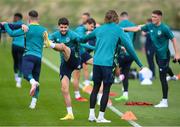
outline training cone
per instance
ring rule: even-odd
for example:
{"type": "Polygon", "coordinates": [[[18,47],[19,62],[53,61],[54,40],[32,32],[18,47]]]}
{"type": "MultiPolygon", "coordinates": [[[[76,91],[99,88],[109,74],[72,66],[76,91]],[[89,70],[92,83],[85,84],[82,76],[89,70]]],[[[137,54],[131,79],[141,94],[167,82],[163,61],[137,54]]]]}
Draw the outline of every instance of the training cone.
{"type": "Polygon", "coordinates": [[[137,120],[137,119],[133,112],[129,111],[128,111],[126,112],[125,112],[121,118],[121,119],[126,120],[137,120]]]}
{"type": "Polygon", "coordinates": [[[83,92],[90,94],[91,94],[93,87],[90,85],[86,86],[84,86],[82,90],[83,90],[83,92]]]}
{"type": "Polygon", "coordinates": [[[111,97],[116,96],[119,95],[115,92],[111,92],[110,91],[109,96],[113,96],[111,97]]]}
{"type": "Polygon", "coordinates": [[[177,75],[178,80],[180,80],[180,74],[177,75]]]}

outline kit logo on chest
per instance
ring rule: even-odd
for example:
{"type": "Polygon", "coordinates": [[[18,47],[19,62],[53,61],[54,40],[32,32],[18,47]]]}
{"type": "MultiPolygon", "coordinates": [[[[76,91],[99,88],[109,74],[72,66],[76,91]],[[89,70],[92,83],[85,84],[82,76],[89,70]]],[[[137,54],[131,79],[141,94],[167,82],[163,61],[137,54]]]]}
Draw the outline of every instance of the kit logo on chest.
{"type": "Polygon", "coordinates": [[[159,37],[162,33],[159,29],[157,33],[159,35],[159,37]]]}
{"type": "Polygon", "coordinates": [[[68,37],[66,37],[66,42],[70,42],[70,38],[68,37]]]}

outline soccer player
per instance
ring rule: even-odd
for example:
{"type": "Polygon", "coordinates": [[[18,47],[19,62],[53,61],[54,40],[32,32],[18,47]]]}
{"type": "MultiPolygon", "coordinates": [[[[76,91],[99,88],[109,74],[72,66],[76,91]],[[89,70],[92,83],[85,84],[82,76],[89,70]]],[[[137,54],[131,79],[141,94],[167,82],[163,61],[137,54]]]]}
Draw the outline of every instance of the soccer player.
{"type": "MultiPolygon", "coordinates": [[[[76,32],[82,37],[89,33],[93,31],[96,25],[96,23],[94,19],[93,18],[89,18],[86,22],[86,24],[84,25],[78,26],[75,31],[76,32]]],[[[81,64],[83,67],[88,64],[92,65],[93,63],[93,59],[89,52],[87,52],[85,47],[83,46],[86,44],[80,44],[80,50],[81,64]]],[[[72,73],[74,73],[74,79],[73,81],[74,85],[76,88],[75,90],[77,91],[79,87],[78,88],[79,84],[80,74],[80,70],[76,70],[72,73]]],[[[83,84],[86,85],[83,87],[83,91],[88,92],[87,89],[89,87],[90,83],[89,78],[88,71],[88,69],[86,73],[84,73],[84,76],[85,80],[83,84]]],[[[86,101],[85,99],[81,98],[77,99],[79,98],[75,99],[81,101],[86,101]]],[[[94,39],[90,41],[95,41],[94,39]]]]}
{"type": "Polygon", "coordinates": [[[6,28],[7,33],[13,36],[17,36],[24,35],[25,37],[25,50],[23,55],[22,68],[23,74],[25,79],[31,84],[30,95],[31,97],[32,95],[32,100],[30,105],[29,108],[34,109],[36,106],[37,101],[39,93],[39,79],[41,67],[41,61],[43,48],[44,40],[44,33],[46,30],[46,28],[45,28],[38,23],[38,12],[34,10],[33,10],[28,13],[28,20],[29,24],[28,26],[28,30],[26,33],[21,29],[16,30],[12,31],[9,27],[7,23],[5,25],[4,23],[5,30],[6,28]]]}
{"type": "Polygon", "coordinates": [[[159,72],[162,89],[163,95],[162,99],[158,105],[153,106],[159,108],[168,107],[168,84],[166,80],[166,76],[169,66],[170,55],[169,52],[168,48],[169,38],[172,42],[174,47],[175,53],[174,59],[177,60],[179,60],[180,59],[180,55],[178,49],[176,39],[168,26],[161,22],[162,18],[162,11],[160,10],[154,10],[152,13],[151,17],[152,19],[152,23],[147,24],[143,26],[140,26],[128,28],[124,28],[125,31],[131,31],[135,32],[140,30],[145,32],[149,32],[150,36],[150,37],[155,48],[156,57],[156,61],[159,67],[159,72]]]}
{"type": "MultiPolygon", "coordinates": [[[[14,74],[16,83],[16,87],[21,88],[22,74],[22,58],[24,50],[24,35],[19,36],[15,37],[14,37],[10,35],[13,38],[12,43],[12,54],[14,66],[13,64],[14,72],[14,74]]],[[[12,25],[22,25],[23,23],[22,21],[23,17],[21,13],[15,13],[13,18],[13,22],[12,25]]]]}
{"type": "Polygon", "coordinates": [[[88,12],[86,12],[82,14],[81,18],[82,22],[81,20],[81,25],[85,25],[87,20],[90,18],[90,13],[88,12]]]}
{"type": "Polygon", "coordinates": [[[64,97],[66,107],[67,111],[67,115],[59,120],[73,120],[74,118],[73,112],[72,109],[71,99],[69,91],[69,84],[71,77],[72,72],[76,69],[77,70],[81,68],[79,52],[79,48],[80,36],[76,33],[69,29],[69,22],[67,18],[60,18],[58,22],[58,24],[59,30],[51,34],[48,39],[48,34],[46,33],[45,35],[46,39],[45,43],[47,47],[50,47],[57,51],[60,51],[61,59],[60,71],[61,89],[62,93],[64,97]],[[52,42],[56,42],[57,43],[52,43],[52,42]]]}
{"type": "Polygon", "coordinates": [[[110,10],[106,13],[105,18],[105,23],[101,26],[95,29],[92,33],[88,34],[85,38],[82,39],[87,40],[94,38],[95,37],[96,37],[96,41],[95,52],[93,59],[93,80],[94,84],[92,92],[90,96],[90,109],[88,121],[95,121],[99,123],[107,123],[112,122],[109,120],[105,120],[104,115],[107,104],[108,101],[110,88],[114,80],[113,77],[113,63],[115,56],[116,51],[115,53],[117,47],[120,43],[121,42],[129,53],[135,60],[138,65],[142,68],[142,66],[143,66],[139,60],[131,43],[130,39],[117,24],[119,21],[117,13],[113,10],[110,10]],[[97,97],[98,92],[101,85],[101,82],[103,82],[103,93],[100,105],[100,109],[99,114],[97,119],[96,120],[95,113],[95,108],[97,97]]]}
{"type": "MultiPolygon", "coordinates": [[[[87,25],[87,20],[91,17],[89,12],[86,12],[82,14],[81,19],[82,20],[81,23],[82,21],[81,25],[78,25],[80,26],[76,28],[76,32],[82,36],[85,32],[89,32],[86,30],[88,26],[87,27],[88,23],[87,25]]],[[[82,83],[86,86],[90,85],[91,81],[90,83],[89,78],[88,65],[86,64],[84,64],[84,61],[82,65],[83,70],[83,74],[85,81],[82,83]]],[[[86,55],[87,57],[87,53],[82,56],[85,56],[86,55]]],[[[91,25],[93,24],[89,25],[89,27],[93,26],[91,25]]],[[[91,42],[93,42],[93,40],[88,41],[91,42]]],[[[81,49],[82,52],[82,46],[80,47],[81,49]]],[[[82,54],[81,51],[80,53],[82,54]]],[[[91,29],[90,27],[89,29],[91,29]]],[[[85,50],[84,48],[83,50],[85,50]]],[[[89,50],[88,48],[87,50],[89,50]]]]}
{"type": "MultiPolygon", "coordinates": [[[[123,82],[123,95],[114,99],[117,101],[127,101],[128,99],[128,87],[129,83],[128,80],[128,76],[132,62],[133,62],[133,58],[126,52],[123,51],[125,50],[120,49],[119,55],[118,58],[119,67],[121,68],[121,74],[125,75],[124,76],[124,78],[122,82],[123,82]]],[[[118,25],[122,28],[128,27],[135,26],[135,24],[133,22],[129,21],[129,17],[127,11],[126,13],[125,11],[120,14],[120,21],[118,25]]],[[[133,45],[134,35],[134,33],[132,32],[127,32],[129,37],[130,37],[132,44],[130,45],[133,45]]]]}

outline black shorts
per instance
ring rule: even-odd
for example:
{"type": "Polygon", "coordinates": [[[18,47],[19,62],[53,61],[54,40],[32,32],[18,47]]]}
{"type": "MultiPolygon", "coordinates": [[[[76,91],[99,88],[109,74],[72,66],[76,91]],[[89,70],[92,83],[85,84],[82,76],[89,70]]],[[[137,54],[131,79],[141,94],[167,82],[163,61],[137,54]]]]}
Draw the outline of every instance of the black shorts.
{"type": "Polygon", "coordinates": [[[112,84],[114,82],[114,78],[113,74],[112,70],[113,72],[113,67],[111,66],[107,66],[93,65],[93,81],[96,82],[102,82],[103,80],[103,83],[108,84],[112,84]]]}
{"type": "Polygon", "coordinates": [[[133,61],[133,58],[131,56],[125,55],[120,55],[118,58],[119,67],[121,68],[125,68],[129,67],[129,69],[133,61]]]}
{"type": "Polygon", "coordinates": [[[81,66],[83,63],[87,64],[87,61],[91,59],[93,57],[87,52],[83,52],[85,53],[81,54],[81,66]]]}
{"type": "Polygon", "coordinates": [[[23,55],[22,68],[23,74],[26,80],[28,80],[28,81],[33,78],[37,81],[39,81],[39,79],[41,68],[41,58],[31,55],[25,55],[24,57],[23,55]]]}
{"type": "Polygon", "coordinates": [[[68,61],[63,61],[60,66],[60,80],[62,80],[63,76],[67,75],[66,76],[70,79],[69,80],[71,79],[71,75],[74,70],[80,70],[81,69],[80,58],[81,57],[76,57],[75,52],[75,51],[71,49],[71,52],[70,57],[68,61]]]}

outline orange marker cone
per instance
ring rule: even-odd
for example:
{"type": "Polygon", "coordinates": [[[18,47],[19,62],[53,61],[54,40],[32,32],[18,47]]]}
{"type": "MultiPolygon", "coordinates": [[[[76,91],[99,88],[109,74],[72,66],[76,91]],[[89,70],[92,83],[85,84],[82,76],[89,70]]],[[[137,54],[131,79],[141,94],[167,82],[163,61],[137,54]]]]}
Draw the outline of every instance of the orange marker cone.
{"type": "Polygon", "coordinates": [[[84,86],[82,90],[83,90],[83,92],[91,94],[93,87],[90,85],[86,86],[84,86]]]}
{"type": "Polygon", "coordinates": [[[180,79],[180,74],[177,75],[178,79],[179,81],[180,79]]]}
{"type": "Polygon", "coordinates": [[[121,119],[126,120],[137,120],[137,119],[133,112],[129,111],[128,111],[126,112],[125,112],[121,118],[121,119]]]}

